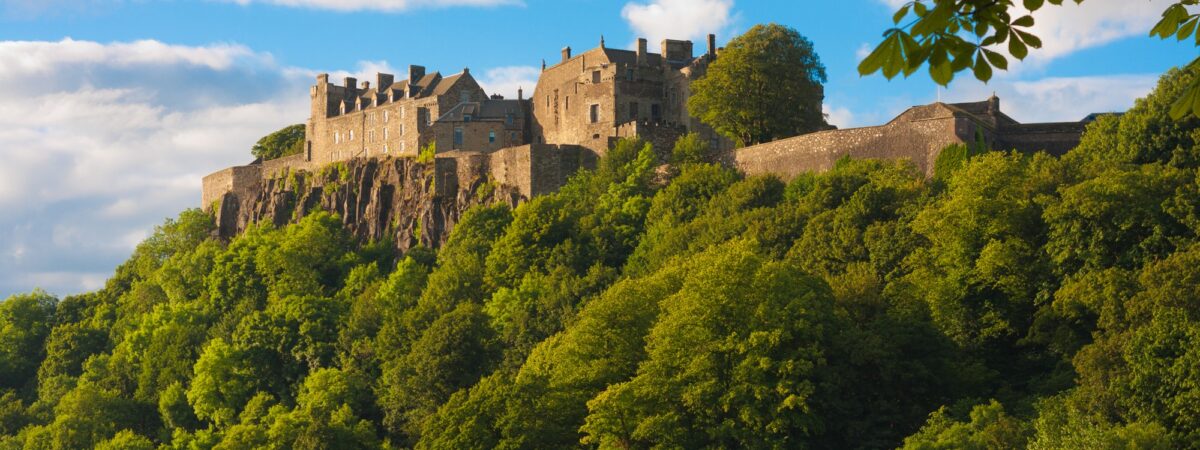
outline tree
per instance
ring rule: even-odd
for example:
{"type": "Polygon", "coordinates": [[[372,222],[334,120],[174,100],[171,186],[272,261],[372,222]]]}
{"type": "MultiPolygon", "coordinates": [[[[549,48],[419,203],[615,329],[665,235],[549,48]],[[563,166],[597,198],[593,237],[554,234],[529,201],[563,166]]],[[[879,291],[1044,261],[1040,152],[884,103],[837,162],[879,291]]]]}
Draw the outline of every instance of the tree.
{"type": "Polygon", "coordinates": [[[819,130],[827,126],[822,111],[823,87],[826,77],[825,69],[809,40],[790,27],[776,24],[756,26],[730,42],[717,60],[709,66],[706,75],[691,85],[692,94],[688,101],[689,113],[741,145],[751,145],[819,130]]]}
{"type": "Polygon", "coordinates": [[[297,124],[285,127],[262,138],[252,147],[251,152],[253,156],[266,160],[302,153],[306,137],[304,124],[297,124]]]}
{"type": "MultiPolygon", "coordinates": [[[[1022,0],[1020,9],[1014,0],[913,0],[903,4],[893,16],[894,27],[885,31],[883,41],[859,64],[858,71],[865,76],[879,71],[890,80],[900,74],[908,77],[927,64],[930,77],[939,84],[948,85],[957,73],[970,69],[976,78],[985,82],[991,79],[995,69],[1008,70],[1008,55],[1021,61],[1029,54],[1030,48],[1042,48],[1042,39],[1028,31],[1035,25],[1034,15],[1047,4],[1061,6],[1065,0],[1022,0]]],[[[1181,41],[1197,36],[1196,44],[1200,46],[1200,15],[1188,11],[1187,7],[1197,5],[1196,0],[1176,0],[1164,10],[1161,21],[1151,30],[1150,35],[1165,39],[1175,38],[1181,41]]],[[[1200,115],[1200,78],[1194,78],[1173,102],[1169,115],[1176,120],[1193,115],[1200,115]]],[[[1187,64],[1188,69],[1200,67],[1200,57],[1187,64]]],[[[1073,0],[1078,4],[1085,0],[1073,0]]]]}
{"type": "Polygon", "coordinates": [[[54,323],[57,300],[40,290],[29,294],[12,296],[0,303],[0,388],[20,388],[31,380],[45,354],[45,342],[50,333],[54,323]]]}

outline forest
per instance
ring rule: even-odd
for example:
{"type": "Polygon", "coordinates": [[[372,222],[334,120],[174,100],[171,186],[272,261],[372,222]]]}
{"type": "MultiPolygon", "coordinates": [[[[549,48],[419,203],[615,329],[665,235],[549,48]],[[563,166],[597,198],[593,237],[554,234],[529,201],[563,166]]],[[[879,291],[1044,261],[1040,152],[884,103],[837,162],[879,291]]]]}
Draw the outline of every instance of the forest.
{"type": "Polygon", "coordinates": [[[1173,70],[1126,114],[1102,116],[1090,125],[1080,146],[1061,158],[964,147],[944,151],[930,180],[905,161],[841,160],[833,170],[785,181],[769,176],[746,177],[715,163],[701,139],[687,135],[668,150],[626,139],[610,150],[595,170],[579,173],[564,189],[519,205],[480,207],[467,212],[441,249],[416,248],[399,255],[394,242],[357,242],[331,214],[317,213],[286,227],[259,226],[228,242],[212,238],[213,218],[200,210],[187,210],[159,226],[98,291],[59,299],[38,290],[0,302],[0,449],[343,449],[784,448],[1033,449],[1200,448],[1200,119],[1171,120],[1170,105],[1196,77],[1196,70],[1173,70]]]}

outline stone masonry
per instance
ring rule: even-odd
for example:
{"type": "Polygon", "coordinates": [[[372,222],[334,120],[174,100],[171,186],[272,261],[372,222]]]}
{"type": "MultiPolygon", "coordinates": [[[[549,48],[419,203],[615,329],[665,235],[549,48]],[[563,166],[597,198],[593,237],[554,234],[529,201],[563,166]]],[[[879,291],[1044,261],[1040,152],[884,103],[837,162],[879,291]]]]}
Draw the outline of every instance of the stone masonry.
{"type": "Polygon", "coordinates": [[[640,38],[635,51],[600,46],[576,55],[564,47],[559,64],[544,68],[531,97],[512,99],[486,94],[467,69],[448,77],[411,65],[404,81],[381,72],[373,83],[346,77],[340,85],[330,83],[328,75],[320,74],[310,91],[311,107],[303,153],[224,169],[203,178],[202,207],[233,218],[239,229],[262,213],[251,214],[264,189],[279,189],[278,180],[298,172],[316,174],[334,163],[397,158],[424,162],[432,188],[422,192],[453,199],[456,190],[495,184],[512,204],[560,188],[577,170],[592,167],[617,138],[639,137],[665,152],[680,135],[694,131],[719,151],[720,160],[748,174],[773,174],[789,180],[801,172],[829,170],[840,157],[908,160],[929,177],[939,152],[950,144],[970,144],[981,140],[992,149],[1062,154],[1077,145],[1086,122],[1022,124],[1002,113],[996,96],[982,102],[914,106],[883,126],[821,131],[740,149],[688,114],[686,106],[691,81],[702,77],[721,52],[710,34],[706,54],[696,57],[690,41],[663,40],[658,53],[649,53],[646,40],[640,38]]]}

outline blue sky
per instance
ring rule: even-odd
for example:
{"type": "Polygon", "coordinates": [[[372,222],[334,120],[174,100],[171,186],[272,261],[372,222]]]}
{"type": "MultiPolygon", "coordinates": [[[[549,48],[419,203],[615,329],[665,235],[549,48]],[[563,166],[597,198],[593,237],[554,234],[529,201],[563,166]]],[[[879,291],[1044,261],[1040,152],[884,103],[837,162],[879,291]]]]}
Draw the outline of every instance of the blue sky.
{"type": "Polygon", "coordinates": [[[833,123],[845,127],[881,124],[909,106],[937,101],[974,101],[997,92],[1007,113],[1026,122],[1078,120],[1090,112],[1123,110],[1150,90],[1159,74],[1196,56],[1195,47],[1145,37],[1166,4],[1165,0],[1099,0],[1039,11],[1036,31],[1048,45],[987,85],[963,78],[941,91],[924,76],[890,82],[878,76],[860,78],[854,68],[868,47],[876,43],[900,0],[778,1],[721,0],[223,0],[0,0],[0,158],[0,276],[0,298],[40,286],[60,296],[97,288],[155,226],[185,208],[199,206],[201,176],[222,167],[249,162],[248,149],[257,138],[286,124],[302,122],[307,114],[307,88],[316,72],[370,76],[377,70],[399,72],[410,63],[453,74],[468,66],[488,90],[512,96],[519,85],[532,90],[542,58],[553,63],[564,45],[580,50],[596,46],[602,33],[611,47],[629,47],[637,37],[649,37],[653,49],[662,37],[696,39],[696,53],[703,52],[702,36],[713,31],[722,43],[757,23],[775,22],[791,26],[812,40],[828,72],[826,108],[833,123]]]}

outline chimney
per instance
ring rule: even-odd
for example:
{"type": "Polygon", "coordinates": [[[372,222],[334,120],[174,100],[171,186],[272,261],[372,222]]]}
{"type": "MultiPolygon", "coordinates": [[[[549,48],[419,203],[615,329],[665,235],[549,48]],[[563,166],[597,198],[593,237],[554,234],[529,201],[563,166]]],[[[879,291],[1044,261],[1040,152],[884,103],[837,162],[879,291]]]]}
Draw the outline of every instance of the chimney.
{"type": "Polygon", "coordinates": [[[410,65],[408,72],[408,78],[410,85],[414,85],[418,83],[425,75],[425,67],[417,65],[410,65]]]}
{"type": "Polygon", "coordinates": [[[708,34],[707,39],[707,55],[710,62],[716,58],[716,38],[715,34],[708,34]]]}
{"type": "Polygon", "coordinates": [[[520,87],[518,89],[518,100],[523,100],[523,89],[524,88],[520,87]]]}
{"type": "Polygon", "coordinates": [[[384,89],[390,86],[394,83],[394,75],[390,74],[381,73],[377,73],[377,88],[384,89]]]}
{"type": "Polygon", "coordinates": [[[648,41],[644,38],[639,38],[637,41],[637,52],[636,59],[638,64],[643,64],[646,58],[648,41]]]}
{"type": "Polygon", "coordinates": [[[369,90],[370,88],[370,82],[368,81],[362,81],[361,85],[363,90],[369,90]]]}
{"type": "Polygon", "coordinates": [[[344,77],[344,86],[348,92],[352,93],[356,89],[357,83],[357,79],[353,77],[344,77]]]}
{"type": "Polygon", "coordinates": [[[568,46],[562,49],[562,62],[565,62],[571,58],[571,48],[568,46]]]}
{"type": "Polygon", "coordinates": [[[994,94],[988,99],[987,112],[990,115],[998,115],[1000,108],[1000,99],[994,94]]]}
{"type": "Polygon", "coordinates": [[[469,68],[464,67],[463,71],[461,72],[465,75],[470,75],[469,68]]]}

